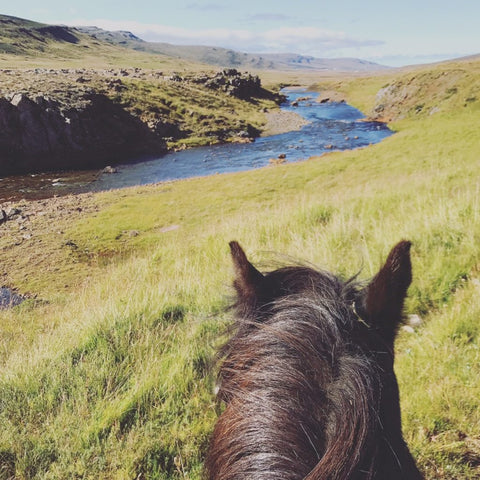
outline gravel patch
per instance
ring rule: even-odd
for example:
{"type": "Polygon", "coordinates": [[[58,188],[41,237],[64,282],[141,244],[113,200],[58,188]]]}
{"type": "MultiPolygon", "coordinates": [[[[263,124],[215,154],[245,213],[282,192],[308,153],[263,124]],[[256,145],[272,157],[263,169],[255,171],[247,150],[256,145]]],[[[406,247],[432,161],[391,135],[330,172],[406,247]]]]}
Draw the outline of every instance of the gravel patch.
{"type": "Polygon", "coordinates": [[[277,110],[275,111],[266,112],[267,122],[261,136],[267,136],[280,134],[299,130],[310,122],[297,113],[287,111],[277,110]]]}

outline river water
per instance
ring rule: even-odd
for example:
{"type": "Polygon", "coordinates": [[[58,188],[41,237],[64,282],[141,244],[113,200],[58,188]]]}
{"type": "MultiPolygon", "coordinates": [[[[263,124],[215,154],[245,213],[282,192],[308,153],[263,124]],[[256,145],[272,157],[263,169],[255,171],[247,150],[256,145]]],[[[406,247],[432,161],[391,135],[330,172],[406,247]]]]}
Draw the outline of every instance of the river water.
{"type": "Polygon", "coordinates": [[[216,145],[169,153],[161,157],[150,160],[117,166],[117,174],[100,174],[96,171],[17,176],[0,179],[0,200],[44,198],[63,194],[90,191],[99,191],[191,177],[254,169],[268,165],[271,159],[285,154],[287,162],[294,162],[335,150],[355,149],[376,143],[393,134],[384,123],[365,121],[360,111],[345,103],[320,103],[316,101],[318,93],[295,89],[287,89],[282,92],[287,95],[287,102],[281,106],[283,110],[296,112],[310,122],[300,130],[256,139],[254,143],[216,145]]]}

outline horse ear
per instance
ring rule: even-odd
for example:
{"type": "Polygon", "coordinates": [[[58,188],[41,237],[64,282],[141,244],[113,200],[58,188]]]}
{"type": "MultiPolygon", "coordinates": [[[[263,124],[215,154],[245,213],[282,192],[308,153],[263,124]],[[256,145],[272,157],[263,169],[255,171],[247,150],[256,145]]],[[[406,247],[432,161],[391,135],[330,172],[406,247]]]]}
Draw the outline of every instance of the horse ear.
{"type": "Polygon", "coordinates": [[[265,277],[249,262],[244,251],[237,241],[233,241],[229,243],[235,271],[235,277],[234,284],[240,303],[248,309],[253,309],[257,303],[263,285],[265,281],[265,277]]]}
{"type": "Polygon", "coordinates": [[[410,254],[411,242],[407,241],[400,241],[390,252],[384,265],[368,285],[364,302],[364,309],[368,320],[393,341],[398,326],[402,318],[403,306],[407,291],[412,279],[412,272],[410,254]]]}

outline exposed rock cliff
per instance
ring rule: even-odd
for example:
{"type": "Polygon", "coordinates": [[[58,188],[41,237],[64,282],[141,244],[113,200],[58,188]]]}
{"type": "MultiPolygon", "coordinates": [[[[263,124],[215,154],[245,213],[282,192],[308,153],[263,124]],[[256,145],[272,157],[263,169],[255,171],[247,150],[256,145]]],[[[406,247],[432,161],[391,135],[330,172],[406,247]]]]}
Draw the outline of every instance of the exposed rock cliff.
{"type": "Polygon", "coordinates": [[[113,163],[144,154],[158,153],[164,150],[164,143],[161,137],[150,131],[147,126],[104,95],[93,93],[81,93],[68,104],[43,95],[37,95],[33,98],[22,93],[0,98],[0,175],[19,172],[33,172],[48,169],[58,169],[83,168],[104,166],[108,163],[113,163]]]}

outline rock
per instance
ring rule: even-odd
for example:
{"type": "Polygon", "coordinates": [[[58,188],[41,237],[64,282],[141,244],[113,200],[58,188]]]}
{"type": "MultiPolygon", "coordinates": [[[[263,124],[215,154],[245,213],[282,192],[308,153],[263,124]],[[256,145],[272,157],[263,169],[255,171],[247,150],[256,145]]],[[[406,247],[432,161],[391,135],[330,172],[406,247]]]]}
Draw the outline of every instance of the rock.
{"type": "Polygon", "coordinates": [[[345,99],[343,94],[337,91],[333,90],[326,90],[321,92],[320,92],[316,100],[318,102],[322,104],[327,103],[344,103],[345,99]]]}
{"type": "Polygon", "coordinates": [[[423,320],[422,319],[419,315],[415,314],[410,314],[412,315],[408,315],[406,323],[408,325],[415,328],[420,326],[423,324],[423,320]]]}
{"type": "Polygon", "coordinates": [[[400,329],[408,333],[415,333],[415,330],[423,324],[423,321],[420,316],[416,314],[412,314],[407,316],[405,323],[400,329]]]}
{"type": "Polygon", "coordinates": [[[5,309],[11,308],[18,305],[23,302],[25,298],[18,294],[12,290],[6,287],[0,287],[0,310],[5,309]]]}
{"type": "Polygon", "coordinates": [[[14,94],[10,102],[12,105],[18,107],[18,106],[21,102],[25,100],[26,97],[22,94],[18,93],[20,94],[14,94]]]}
{"type": "Polygon", "coordinates": [[[248,137],[238,137],[234,139],[235,143],[244,144],[254,143],[255,139],[248,137]]]}
{"type": "Polygon", "coordinates": [[[73,241],[71,240],[67,240],[64,244],[64,246],[67,246],[73,249],[73,250],[77,250],[78,249],[78,245],[73,241]]]}
{"type": "Polygon", "coordinates": [[[184,135],[178,125],[172,122],[165,120],[157,120],[152,123],[149,126],[156,134],[163,138],[168,138],[179,139],[183,137],[184,135]]]}
{"type": "Polygon", "coordinates": [[[219,72],[212,77],[204,74],[196,76],[191,79],[192,82],[204,84],[205,87],[212,89],[221,90],[230,95],[242,99],[249,99],[253,97],[264,98],[272,94],[262,88],[260,78],[256,75],[252,75],[248,73],[241,74],[237,70],[232,68],[233,69],[225,69],[221,72],[219,72]]]}
{"type": "Polygon", "coordinates": [[[109,160],[118,162],[145,154],[156,154],[164,152],[166,148],[165,143],[159,135],[152,131],[138,118],[129,113],[105,95],[80,92],[74,92],[69,99],[62,102],[54,102],[50,98],[35,94],[35,102],[23,93],[13,94],[10,101],[4,97],[0,97],[0,175],[28,172],[44,171],[48,169],[95,168],[109,160]]]}
{"type": "Polygon", "coordinates": [[[19,209],[12,207],[6,213],[7,220],[11,220],[12,219],[16,216],[21,214],[22,213],[19,209]]]}

